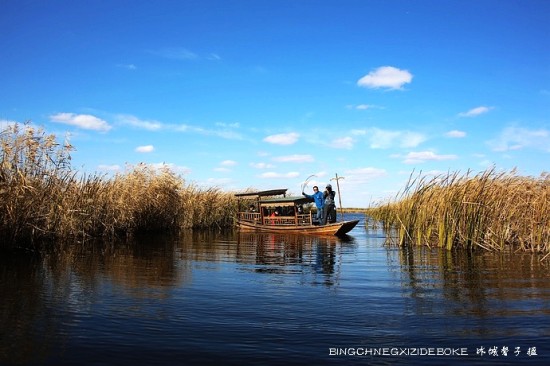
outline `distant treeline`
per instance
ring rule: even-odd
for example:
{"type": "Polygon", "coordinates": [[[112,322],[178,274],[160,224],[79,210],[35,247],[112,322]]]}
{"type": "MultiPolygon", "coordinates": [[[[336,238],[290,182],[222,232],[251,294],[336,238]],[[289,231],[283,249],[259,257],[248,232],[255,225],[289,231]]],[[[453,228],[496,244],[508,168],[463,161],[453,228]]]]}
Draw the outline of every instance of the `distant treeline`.
{"type": "Polygon", "coordinates": [[[72,169],[70,152],[74,149],[68,142],[59,145],[54,135],[46,135],[43,130],[24,125],[13,124],[0,131],[0,248],[32,247],[39,243],[56,242],[67,240],[84,240],[101,237],[114,238],[147,231],[175,231],[181,228],[207,228],[232,226],[237,203],[233,195],[214,188],[202,189],[186,182],[167,168],[156,169],[143,164],[131,167],[125,172],[108,179],[99,175],[82,175],[72,169]]]}
{"type": "Polygon", "coordinates": [[[430,178],[424,177],[411,178],[407,187],[394,202],[389,202],[367,210],[367,215],[383,223],[385,230],[396,232],[398,243],[434,246],[450,249],[455,247],[480,248],[491,250],[503,250],[507,249],[546,253],[550,253],[550,174],[544,172],[538,177],[518,176],[515,171],[498,173],[493,169],[489,169],[476,175],[454,173],[430,178]]]}

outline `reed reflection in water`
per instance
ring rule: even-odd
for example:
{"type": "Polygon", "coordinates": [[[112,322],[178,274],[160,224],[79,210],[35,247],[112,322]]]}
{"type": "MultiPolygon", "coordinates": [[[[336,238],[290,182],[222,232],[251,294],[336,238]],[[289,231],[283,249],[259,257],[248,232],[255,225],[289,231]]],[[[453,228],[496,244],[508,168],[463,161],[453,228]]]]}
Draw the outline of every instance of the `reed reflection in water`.
{"type": "Polygon", "coordinates": [[[510,356],[498,358],[499,364],[538,363],[549,360],[550,349],[544,339],[550,335],[550,285],[547,266],[532,255],[455,252],[417,248],[385,247],[383,233],[358,227],[345,238],[226,232],[184,232],[179,237],[159,236],[142,238],[130,244],[96,245],[41,257],[2,256],[0,273],[1,315],[0,364],[49,365],[72,364],[199,364],[215,361],[221,364],[324,364],[348,362],[375,364],[434,364],[449,363],[486,364],[491,357],[476,355],[476,347],[509,346],[510,356]],[[329,349],[336,347],[467,347],[468,359],[457,357],[435,358],[329,356],[329,349]],[[538,356],[526,356],[527,348],[536,347],[538,356]],[[521,347],[522,355],[511,354],[515,347],[521,347]]]}

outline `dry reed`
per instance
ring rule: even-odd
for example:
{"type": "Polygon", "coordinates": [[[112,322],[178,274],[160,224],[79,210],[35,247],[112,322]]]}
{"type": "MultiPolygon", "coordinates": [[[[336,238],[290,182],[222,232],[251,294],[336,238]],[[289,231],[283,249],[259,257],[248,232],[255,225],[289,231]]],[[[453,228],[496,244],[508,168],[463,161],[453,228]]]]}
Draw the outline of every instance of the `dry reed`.
{"type": "Polygon", "coordinates": [[[550,174],[544,172],[539,178],[519,176],[515,171],[498,173],[492,168],[476,175],[453,173],[437,176],[430,179],[424,176],[411,177],[404,191],[398,195],[395,201],[382,204],[367,211],[367,215],[382,222],[387,231],[396,230],[398,243],[402,245],[409,244],[436,246],[448,249],[460,246],[468,248],[482,248],[490,250],[501,250],[508,249],[546,253],[550,253],[550,174]]]}
{"type": "Polygon", "coordinates": [[[36,129],[27,124],[23,125],[13,124],[0,131],[0,236],[0,248],[31,247],[39,243],[69,240],[83,240],[100,237],[121,237],[147,231],[175,231],[181,229],[223,227],[232,225],[237,203],[234,195],[215,188],[203,189],[190,184],[167,168],[156,169],[144,164],[128,167],[126,171],[109,179],[99,175],[82,175],[71,168],[71,152],[74,148],[67,142],[59,144],[54,135],[48,135],[41,129],[36,129]]]}

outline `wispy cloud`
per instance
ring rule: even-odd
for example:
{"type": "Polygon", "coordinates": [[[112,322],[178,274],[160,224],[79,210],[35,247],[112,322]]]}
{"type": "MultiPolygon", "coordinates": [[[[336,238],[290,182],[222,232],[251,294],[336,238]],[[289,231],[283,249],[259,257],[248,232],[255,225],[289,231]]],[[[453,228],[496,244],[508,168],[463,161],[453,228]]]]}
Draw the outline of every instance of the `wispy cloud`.
{"type": "Polygon", "coordinates": [[[189,174],[191,171],[191,169],[185,166],[175,165],[177,164],[169,163],[162,162],[160,163],[154,163],[148,164],[146,165],[150,167],[157,170],[168,169],[173,172],[181,174],[189,174]]]}
{"type": "Polygon", "coordinates": [[[203,60],[214,61],[219,61],[223,59],[218,53],[199,54],[188,49],[184,47],[167,47],[154,50],[148,52],[156,56],[172,60],[181,61],[203,60]]]}
{"type": "Polygon", "coordinates": [[[129,125],[137,128],[152,131],[156,131],[161,129],[165,126],[161,122],[154,120],[143,120],[136,117],[132,115],[120,114],[116,116],[116,121],[121,124],[129,125]]]}
{"type": "Polygon", "coordinates": [[[279,134],[272,135],[265,137],[263,141],[273,144],[284,145],[289,145],[293,144],[297,142],[299,137],[298,133],[291,132],[293,133],[279,134]]]}
{"type": "Polygon", "coordinates": [[[18,124],[17,122],[12,120],[0,119],[0,129],[3,130],[11,126],[18,124]]]}
{"type": "Polygon", "coordinates": [[[274,165],[272,164],[260,162],[261,163],[250,163],[250,166],[256,169],[270,169],[274,167],[274,165]]]}
{"type": "Polygon", "coordinates": [[[296,178],[300,176],[300,173],[298,172],[278,173],[274,172],[267,172],[262,174],[258,177],[265,179],[283,179],[296,178]]]}
{"type": "Polygon", "coordinates": [[[220,165],[226,167],[232,167],[237,165],[237,162],[233,160],[225,160],[221,162],[220,161],[220,165]]]}
{"type": "Polygon", "coordinates": [[[428,139],[424,134],[406,130],[386,130],[378,128],[370,128],[362,130],[357,129],[352,131],[352,134],[356,136],[366,136],[370,147],[374,149],[386,149],[395,147],[408,148],[413,148],[418,146],[428,139]]]}
{"type": "Polygon", "coordinates": [[[207,180],[203,182],[199,182],[200,185],[208,189],[212,188],[213,187],[224,187],[226,188],[235,182],[230,178],[208,178],[207,180]]]}
{"type": "Polygon", "coordinates": [[[207,128],[185,124],[168,124],[155,120],[144,120],[132,115],[124,114],[120,114],[115,117],[118,124],[127,125],[140,129],[151,131],[156,131],[165,130],[186,133],[195,133],[210,136],[216,136],[224,139],[239,140],[243,139],[242,135],[236,131],[239,127],[239,123],[227,123],[219,122],[215,124],[217,128],[207,128]]]}
{"type": "Polygon", "coordinates": [[[273,159],[274,161],[279,162],[304,163],[314,162],[314,157],[311,155],[304,155],[294,154],[294,155],[275,157],[273,159]]]}
{"type": "Polygon", "coordinates": [[[473,108],[465,112],[462,112],[457,115],[460,117],[474,117],[487,113],[495,107],[479,106],[479,107],[473,108]]]}
{"type": "Polygon", "coordinates": [[[209,136],[216,136],[224,139],[235,140],[241,140],[243,139],[242,135],[230,128],[213,129],[209,129],[198,126],[181,125],[177,127],[176,126],[176,130],[183,132],[187,131],[209,136]]]}
{"type": "Polygon", "coordinates": [[[457,130],[452,130],[445,133],[446,138],[447,137],[454,138],[462,138],[466,136],[466,132],[457,130]]]}
{"type": "Polygon", "coordinates": [[[116,164],[112,165],[108,165],[102,164],[98,166],[98,169],[101,171],[107,171],[114,172],[119,171],[121,170],[121,166],[116,164]]]}
{"type": "Polygon", "coordinates": [[[359,104],[357,105],[347,105],[346,108],[351,109],[361,110],[378,109],[383,109],[385,108],[377,105],[367,104],[359,104]]]}
{"type": "Polygon", "coordinates": [[[372,108],[372,106],[365,104],[360,104],[355,107],[355,109],[362,110],[366,110],[372,108]]]}
{"type": "Polygon", "coordinates": [[[104,120],[89,114],[60,113],[54,115],[51,115],[49,118],[52,122],[65,124],[77,127],[82,129],[99,131],[104,132],[109,131],[112,127],[104,120]]]}
{"type": "Polygon", "coordinates": [[[227,173],[231,171],[233,167],[238,165],[238,163],[234,160],[225,160],[220,162],[220,166],[216,168],[213,169],[218,172],[222,172],[227,173]]]}
{"type": "Polygon", "coordinates": [[[488,141],[489,146],[495,151],[507,151],[518,150],[526,148],[530,148],[540,150],[546,152],[550,152],[550,131],[546,129],[541,129],[535,130],[519,127],[507,127],[493,140],[488,141]]]}
{"type": "Polygon", "coordinates": [[[167,47],[156,50],[150,51],[154,55],[169,59],[178,60],[194,60],[200,58],[197,54],[185,48],[181,47],[167,47]]]}
{"type": "Polygon", "coordinates": [[[372,71],[358,80],[357,85],[359,86],[373,89],[384,88],[392,90],[397,90],[402,89],[405,84],[411,83],[413,76],[409,71],[390,66],[382,66],[372,71]]]}
{"type": "Polygon", "coordinates": [[[240,127],[240,125],[238,122],[232,123],[221,122],[217,122],[214,124],[218,127],[227,128],[235,128],[235,129],[240,127]]]}
{"type": "Polygon", "coordinates": [[[330,144],[330,146],[334,148],[343,149],[352,149],[354,145],[354,139],[351,137],[343,137],[333,140],[330,144]]]}
{"type": "Polygon", "coordinates": [[[149,153],[154,151],[154,146],[152,145],[143,145],[145,146],[140,146],[136,147],[135,151],[141,153],[149,153]]]}
{"type": "Polygon", "coordinates": [[[448,155],[438,155],[431,151],[424,151],[420,152],[411,152],[406,155],[403,161],[406,164],[412,164],[423,163],[429,161],[437,161],[454,160],[458,158],[457,155],[452,154],[448,155]]]}
{"type": "Polygon", "coordinates": [[[120,68],[123,68],[132,71],[136,70],[138,68],[133,64],[117,64],[116,66],[120,68]]]}
{"type": "Polygon", "coordinates": [[[213,60],[216,61],[221,60],[221,58],[218,54],[214,53],[212,53],[207,56],[208,61],[209,60],[213,60]]]}
{"type": "Polygon", "coordinates": [[[346,177],[344,179],[346,183],[362,184],[382,177],[387,176],[387,170],[383,169],[371,167],[363,167],[365,168],[360,168],[348,170],[344,172],[346,177]]]}

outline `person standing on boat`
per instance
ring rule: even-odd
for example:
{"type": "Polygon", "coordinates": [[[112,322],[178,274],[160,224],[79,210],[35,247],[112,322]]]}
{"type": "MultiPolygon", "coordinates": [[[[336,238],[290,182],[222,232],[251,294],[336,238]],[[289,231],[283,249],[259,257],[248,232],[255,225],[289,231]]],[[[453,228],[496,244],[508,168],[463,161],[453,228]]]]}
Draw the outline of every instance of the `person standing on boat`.
{"type": "Polygon", "coordinates": [[[336,221],[335,191],[332,190],[331,184],[327,184],[326,189],[323,194],[324,199],[323,214],[323,220],[322,224],[324,225],[328,222],[332,223],[336,221]],[[328,219],[330,215],[330,220],[328,219]]]}
{"type": "Polygon", "coordinates": [[[315,203],[317,209],[316,218],[320,224],[322,222],[324,205],[324,200],[323,193],[319,191],[318,187],[317,186],[313,186],[314,195],[309,195],[303,192],[301,194],[310,199],[313,199],[315,203]]]}

